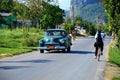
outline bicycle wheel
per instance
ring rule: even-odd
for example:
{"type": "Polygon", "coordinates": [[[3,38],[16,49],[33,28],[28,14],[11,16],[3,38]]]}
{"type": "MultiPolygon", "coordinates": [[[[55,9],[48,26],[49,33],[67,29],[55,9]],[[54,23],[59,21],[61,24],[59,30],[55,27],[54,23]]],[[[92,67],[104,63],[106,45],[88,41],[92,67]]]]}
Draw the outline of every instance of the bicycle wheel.
{"type": "Polygon", "coordinates": [[[98,48],[97,57],[98,55],[98,61],[100,61],[101,49],[102,48],[98,48]]]}
{"type": "Polygon", "coordinates": [[[100,61],[100,55],[98,55],[98,61],[100,61]]]}

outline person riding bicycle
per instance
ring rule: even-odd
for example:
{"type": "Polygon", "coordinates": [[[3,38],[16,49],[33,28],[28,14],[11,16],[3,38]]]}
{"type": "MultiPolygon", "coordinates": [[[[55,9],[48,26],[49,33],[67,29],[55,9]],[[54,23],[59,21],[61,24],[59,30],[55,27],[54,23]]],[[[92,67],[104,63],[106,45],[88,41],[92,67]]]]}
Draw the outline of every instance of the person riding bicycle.
{"type": "Polygon", "coordinates": [[[95,50],[95,58],[97,58],[97,54],[98,48],[101,48],[101,55],[103,55],[103,47],[104,45],[101,33],[100,29],[97,33],[97,38],[95,35],[96,41],[94,44],[95,50]]]}

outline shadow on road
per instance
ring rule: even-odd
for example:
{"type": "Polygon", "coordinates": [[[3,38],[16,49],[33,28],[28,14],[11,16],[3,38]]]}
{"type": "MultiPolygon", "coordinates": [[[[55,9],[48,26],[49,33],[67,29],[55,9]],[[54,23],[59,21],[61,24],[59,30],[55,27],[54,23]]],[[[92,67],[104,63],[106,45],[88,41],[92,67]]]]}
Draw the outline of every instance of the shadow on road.
{"type": "Polygon", "coordinates": [[[63,53],[67,54],[65,53],[70,54],[94,54],[94,52],[90,51],[82,51],[72,50],[69,52],[57,51],[55,51],[45,52],[49,54],[50,53],[51,54],[52,52],[52,54],[56,53],[54,54],[59,53],[57,54],[61,53],[60,54],[62,53],[65,54],[63,53]]]}
{"type": "Polygon", "coordinates": [[[94,54],[94,52],[90,51],[81,51],[73,50],[68,54],[94,54]]]}
{"type": "Polygon", "coordinates": [[[30,66],[2,66],[1,65],[0,70],[2,69],[4,70],[17,69],[24,68],[28,68],[30,66]]]}
{"type": "MultiPolygon", "coordinates": [[[[29,60],[17,61],[0,61],[0,64],[4,64],[5,63],[9,64],[16,63],[48,63],[53,61],[51,60],[36,60],[32,59],[34,60],[29,60]]],[[[0,69],[6,69],[4,70],[15,69],[24,68],[28,68],[30,66],[4,66],[0,65],[0,69]]]]}
{"type": "Polygon", "coordinates": [[[53,61],[51,60],[36,60],[32,59],[34,60],[29,60],[17,61],[0,61],[0,63],[48,63],[53,61]]]}

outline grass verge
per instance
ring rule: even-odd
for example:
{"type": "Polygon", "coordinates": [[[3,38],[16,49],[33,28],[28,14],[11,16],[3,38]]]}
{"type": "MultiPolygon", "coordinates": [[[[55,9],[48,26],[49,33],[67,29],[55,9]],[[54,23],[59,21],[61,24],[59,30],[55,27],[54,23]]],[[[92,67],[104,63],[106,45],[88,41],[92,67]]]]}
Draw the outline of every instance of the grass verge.
{"type": "Polygon", "coordinates": [[[109,60],[110,62],[115,64],[119,66],[120,68],[120,49],[119,48],[115,46],[115,42],[111,44],[109,55],[109,60]]]}
{"type": "Polygon", "coordinates": [[[105,72],[105,80],[120,80],[120,51],[118,47],[117,48],[115,44],[117,43],[113,42],[112,42],[109,47],[109,61],[107,65],[107,68],[105,72]]]}
{"type": "Polygon", "coordinates": [[[7,29],[0,29],[0,58],[6,57],[9,56],[18,55],[23,53],[30,52],[34,50],[37,50],[38,44],[39,39],[42,37],[43,37],[44,31],[37,29],[33,28],[32,27],[28,33],[24,28],[24,30],[22,29],[16,29],[11,31],[7,29]]]}

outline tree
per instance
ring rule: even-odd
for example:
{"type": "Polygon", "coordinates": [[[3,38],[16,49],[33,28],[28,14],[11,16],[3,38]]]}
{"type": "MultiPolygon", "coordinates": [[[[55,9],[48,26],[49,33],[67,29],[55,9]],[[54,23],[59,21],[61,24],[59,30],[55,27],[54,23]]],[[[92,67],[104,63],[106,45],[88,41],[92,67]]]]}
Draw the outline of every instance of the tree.
{"type": "Polygon", "coordinates": [[[76,17],[75,20],[75,25],[77,26],[81,26],[82,24],[82,17],[76,17]]]}
{"type": "Polygon", "coordinates": [[[63,23],[63,19],[64,21],[63,17],[65,16],[64,10],[60,9],[59,6],[55,6],[54,13],[55,11],[55,15],[52,17],[55,18],[55,25],[57,25],[63,23]]]}
{"type": "Polygon", "coordinates": [[[94,24],[91,22],[89,22],[85,20],[83,20],[81,26],[82,24],[82,27],[87,31],[85,32],[89,35],[94,35],[96,32],[96,28],[95,24],[94,24]]]}
{"type": "Polygon", "coordinates": [[[56,25],[63,23],[64,18],[63,20],[64,12],[63,10],[59,8],[59,6],[49,4],[45,2],[44,1],[43,8],[43,15],[41,17],[41,23],[43,27],[41,27],[46,29],[49,28],[55,28],[56,25]]]}
{"type": "Polygon", "coordinates": [[[69,33],[73,32],[71,31],[74,30],[74,28],[71,23],[71,19],[69,17],[65,22],[65,26],[63,28],[69,33]]]}
{"type": "Polygon", "coordinates": [[[109,20],[108,25],[109,23],[109,29],[112,30],[115,35],[116,38],[118,42],[119,45],[120,43],[120,35],[119,37],[120,31],[120,1],[118,0],[105,0],[103,1],[104,3],[106,13],[107,12],[109,20]]]}
{"type": "Polygon", "coordinates": [[[41,19],[41,24],[43,29],[45,29],[50,28],[50,27],[52,24],[52,19],[51,21],[52,16],[48,14],[44,14],[41,19]]]}
{"type": "Polygon", "coordinates": [[[29,8],[23,3],[20,3],[16,1],[14,1],[13,14],[17,16],[17,18],[19,18],[23,20],[25,20],[29,18],[28,14],[29,14],[28,10],[29,12],[29,8]]]}
{"type": "Polygon", "coordinates": [[[0,0],[0,11],[2,11],[11,12],[13,8],[13,0],[0,0]]]}
{"type": "Polygon", "coordinates": [[[40,22],[40,18],[43,12],[43,0],[24,0],[24,4],[29,8],[28,11],[28,15],[30,20],[32,20],[33,24],[31,25],[35,25],[36,28],[38,23],[38,26],[40,22]]]}

